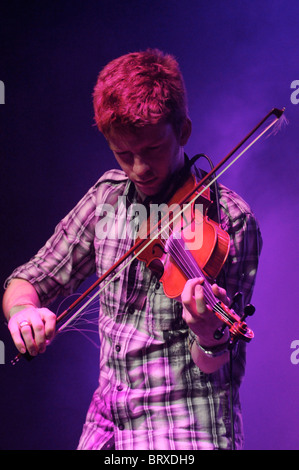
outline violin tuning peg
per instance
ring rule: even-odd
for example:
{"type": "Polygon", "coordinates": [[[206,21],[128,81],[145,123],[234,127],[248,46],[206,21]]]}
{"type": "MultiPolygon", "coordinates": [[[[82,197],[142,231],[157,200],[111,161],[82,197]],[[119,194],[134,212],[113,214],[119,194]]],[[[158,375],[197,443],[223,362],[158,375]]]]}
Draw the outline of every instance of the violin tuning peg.
{"type": "Polygon", "coordinates": [[[255,308],[252,304],[247,304],[249,305],[246,305],[244,309],[244,313],[241,320],[244,321],[248,316],[252,316],[255,312],[256,309],[255,308]]]}
{"type": "Polygon", "coordinates": [[[219,340],[223,337],[225,330],[227,326],[225,325],[223,325],[223,326],[217,329],[214,334],[214,339],[219,340]]]}
{"type": "Polygon", "coordinates": [[[229,307],[230,309],[234,309],[236,306],[240,306],[241,301],[243,296],[243,293],[241,292],[237,292],[233,297],[233,298],[229,307]]]}

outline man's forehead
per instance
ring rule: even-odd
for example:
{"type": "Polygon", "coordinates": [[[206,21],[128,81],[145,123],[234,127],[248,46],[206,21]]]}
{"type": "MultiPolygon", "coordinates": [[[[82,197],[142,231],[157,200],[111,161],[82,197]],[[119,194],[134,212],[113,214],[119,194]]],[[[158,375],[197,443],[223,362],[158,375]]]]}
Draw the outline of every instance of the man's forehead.
{"type": "Polygon", "coordinates": [[[113,147],[133,145],[142,145],[146,146],[151,145],[157,142],[162,141],[173,133],[171,124],[165,123],[160,123],[153,125],[148,125],[143,127],[125,130],[126,131],[115,128],[112,128],[107,139],[111,148],[113,147]]]}

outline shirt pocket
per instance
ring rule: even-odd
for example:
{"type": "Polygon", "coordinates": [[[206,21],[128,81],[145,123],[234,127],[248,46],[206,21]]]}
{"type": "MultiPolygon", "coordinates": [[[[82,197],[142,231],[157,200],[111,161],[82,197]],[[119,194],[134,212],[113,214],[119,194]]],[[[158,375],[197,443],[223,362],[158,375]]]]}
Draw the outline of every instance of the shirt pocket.
{"type": "Polygon", "coordinates": [[[162,284],[159,288],[155,291],[150,299],[150,303],[152,308],[153,318],[153,333],[158,336],[162,333],[164,338],[165,335],[164,332],[168,332],[170,334],[177,332],[180,330],[185,330],[187,327],[182,317],[182,307],[181,303],[173,299],[168,298],[164,293],[162,284]]]}

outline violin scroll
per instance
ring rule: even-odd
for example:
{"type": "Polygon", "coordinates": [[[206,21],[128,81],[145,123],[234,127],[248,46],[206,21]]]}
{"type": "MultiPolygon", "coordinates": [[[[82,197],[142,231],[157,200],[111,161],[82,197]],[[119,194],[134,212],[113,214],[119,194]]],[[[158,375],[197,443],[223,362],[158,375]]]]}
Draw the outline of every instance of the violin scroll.
{"type": "Polygon", "coordinates": [[[241,298],[242,294],[238,292],[235,296],[229,308],[221,302],[218,303],[218,307],[213,309],[216,314],[224,323],[222,327],[217,329],[214,334],[214,339],[220,340],[222,337],[227,326],[229,327],[229,330],[231,337],[232,344],[233,343],[238,340],[242,340],[246,342],[250,342],[254,338],[254,334],[252,330],[248,327],[245,321],[246,318],[253,315],[255,311],[255,307],[251,304],[248,304],[244,309],[242,317],[236,314],[232,308],[241,298]]]}

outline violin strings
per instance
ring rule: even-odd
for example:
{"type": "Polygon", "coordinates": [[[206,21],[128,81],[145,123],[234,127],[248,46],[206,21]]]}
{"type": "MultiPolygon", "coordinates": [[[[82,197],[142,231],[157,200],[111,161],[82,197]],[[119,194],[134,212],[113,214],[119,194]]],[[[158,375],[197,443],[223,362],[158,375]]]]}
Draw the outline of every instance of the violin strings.
{"type": "Polygon", "coordinates": [[[172,233],[165,245],[168,250],[173,258],[181,269],[189,279],[196,277],[201,277],[204,279],[204,283],[206,291],[207,300],[212,304],[217,304],[217,301],[209,283],[205,280],[205,276],[189,250],[182,246],[183,243],[181,239],[173,239],[173,230],[172,233]]]}
{"type": "Polygon", "coordinates": [[[229,322],[232,323],[230,318],[226,311],[222,307],[218,300],[215,296],[212,289],[210,283],[206,280],[204,275],[189,250],[185,250],[181,245],[181,240],[175,240],[171,237],[168,241],[167,247],[170,254],[179,267],[189,279],[196,277],[204,277],[204,283],[203,285],[204,289],[204,294],[206,299],[213,309],[214,311],[218,313],[229,322]]]}

